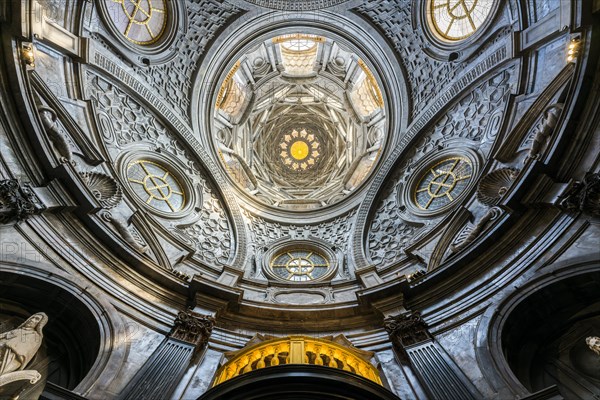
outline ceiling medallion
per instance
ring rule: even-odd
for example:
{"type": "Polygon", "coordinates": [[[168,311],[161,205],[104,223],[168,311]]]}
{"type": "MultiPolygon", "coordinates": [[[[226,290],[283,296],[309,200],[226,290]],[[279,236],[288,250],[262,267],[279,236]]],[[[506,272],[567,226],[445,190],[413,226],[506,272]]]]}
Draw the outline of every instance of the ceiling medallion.
{"type": "Polygon", "coordinates": [[[284,135],[283,139],[279,145],[281,149],[280,155],[284,165],[294,171],[304,171],[309,169],[316,164],[320,156],[319,148],[320,144],[314,134],[310,133],[305,129],[298,130],[294,129],[291,134],[284,135]]]}
{"type": "Polygon", "coordinates": [[[220,86],[216,87],[210,102],[213,106],[212,132],[216,155],[233,183],[253,200],[274,208],[295,211],[311,211],[334,205],[352,195],[369,177],[377,165],[387,141],[388,125],[385,94],[378,85],[381,81],[369,61],[344,44],[324,35],[301,31],[261,38],[234,62],[227,62],[232,68],[221,72],[220,86]]]}

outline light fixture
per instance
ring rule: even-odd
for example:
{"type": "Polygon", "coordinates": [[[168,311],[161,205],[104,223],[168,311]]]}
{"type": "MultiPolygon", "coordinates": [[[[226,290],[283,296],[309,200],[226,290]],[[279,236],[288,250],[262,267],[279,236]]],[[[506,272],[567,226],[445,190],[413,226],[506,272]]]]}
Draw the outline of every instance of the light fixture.
{"type": "Polygon", "coordinates": [[[573,62],[579,55],[580,40],[578,37],[571,39],[568,46],[567,57],[567,62],[573,62]]]}
{"type": "Polygon", "coordinates": [[[21,59],[25,62],[26,66],[31,67],[29,68],[34,68],[35,66],[34,48],[33,43],[23,43],[21,51],[21,59]]]}

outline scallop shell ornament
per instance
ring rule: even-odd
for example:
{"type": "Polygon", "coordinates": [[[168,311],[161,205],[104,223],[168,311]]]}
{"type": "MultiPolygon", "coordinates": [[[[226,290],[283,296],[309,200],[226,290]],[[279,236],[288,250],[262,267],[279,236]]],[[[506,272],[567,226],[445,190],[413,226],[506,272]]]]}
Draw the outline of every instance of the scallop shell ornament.
{"type": "Polygon", "coordinates": [[[104,209],[111,209],[117,206],[122,199],[122,191],[118,183],[112,178],[104,174],[95,172],[82,172],[80,174],[84,183],[92,193],[97,200],[104,209]]]}
{"type": "Polygon", "coordinates": [[[478,186],[476,194],[477,199],[483,204],[489,206],[493,206],[499,203],[502,198],[513,184],[520,171],[520,170],[512,168],[503,168],[494,171],[483,177],[478,186]]]}

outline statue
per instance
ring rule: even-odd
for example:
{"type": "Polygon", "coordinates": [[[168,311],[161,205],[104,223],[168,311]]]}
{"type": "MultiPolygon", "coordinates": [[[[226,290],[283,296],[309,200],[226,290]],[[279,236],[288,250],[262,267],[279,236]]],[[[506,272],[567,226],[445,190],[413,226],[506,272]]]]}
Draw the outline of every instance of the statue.
{"type": "Polygon", "coordinates": [[[30,317],[17,328],[8,332],[0,334],[0,375],[4,375],[11,372],[23,370],[36,354],[42,342],[43,335],[42,330],[48,320],[46,313],[36,313],[30,317]]]}
{"type": "Polygon", "coordinates": [[[599,357],[600,355],[600,337],[593,337],[591,336],[586,338],[586,343],[592,351],[594,351],[599,357]]]}

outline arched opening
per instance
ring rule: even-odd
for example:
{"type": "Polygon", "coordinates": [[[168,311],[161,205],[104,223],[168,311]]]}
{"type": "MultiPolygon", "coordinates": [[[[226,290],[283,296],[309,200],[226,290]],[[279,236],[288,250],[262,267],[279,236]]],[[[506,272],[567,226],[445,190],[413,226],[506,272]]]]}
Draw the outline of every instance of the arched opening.
{"type": "Polygon", "coordinates": [[[90,310],[75,294],[49,282],[23,275],[3,272],[0,281],[0,318],[1,332],[9,331],[17,327],[31,315],[43,311],[48,317],[48,323],[43,329],[43,343],[26,369],[36,369],[42,376],[41,385],[30,388],[31,392],[22,393],[21,398],[35,398],[43,389],[43,381],[47,382],[46,390],[59,389],[72,390],[85,378],[96,360],[100,349],[101,335],[98,322],[90,310]]]}
{"type": "Polygon", "coordinates": [[[570,399],[588,399],[600,392],[600,357],[586,343],[586,337],[600,336],[600,271],[596,271],[569,277],[544,286],[534,291],[515,306],[506,319],[501,333],[503,353],[512,371],[522,384],[531,392],[537,392],[555,384],[564,397],[570,399]]]}

